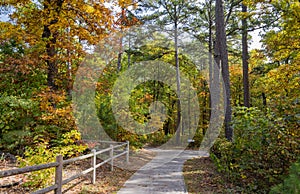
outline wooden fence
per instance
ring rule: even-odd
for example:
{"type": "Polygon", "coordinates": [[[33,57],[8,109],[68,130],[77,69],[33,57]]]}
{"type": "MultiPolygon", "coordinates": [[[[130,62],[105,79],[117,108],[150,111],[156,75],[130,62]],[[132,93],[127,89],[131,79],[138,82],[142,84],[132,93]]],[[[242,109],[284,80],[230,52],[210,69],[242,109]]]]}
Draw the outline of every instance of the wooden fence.
{"type": "MultiPolygon", "coordinates": [[[[31,172],[51,168],[55,168],[55,184],[37,191],[33,192],[33,194],[41,194],[49,192],[54,190],[55,194],[62,194],[62,186],[88,173],[92,172],[92,183],[95,184],[96,180],[96,169],[105,164],[110,162],[111,170],[113,170],[114,159],[124,155],[126,155],[126,162],[129,163],[129,142],[114,145],[110,145],[108,148],[97,151],[94,148],[90,154],[89,154],[74,158],[69,159],[64,161],[62,155],[56,156],[56,162],[49,163],[21,168],[3,171],[0,171],[0,178],[31,172]],[[62,174],[63,170],[63,166],[81,160],[91,158],[92,167],[85,170],[64,180],[62,174]],[[109,154],[109,158],[97,164],[97,155],[101,154],[106,152],[110,153],[109,154]],[[125,146],[125,150],[115,155],[114,150],[125,146]]],[[[109,142],[104,142],[107,143],[109,142]]]]}

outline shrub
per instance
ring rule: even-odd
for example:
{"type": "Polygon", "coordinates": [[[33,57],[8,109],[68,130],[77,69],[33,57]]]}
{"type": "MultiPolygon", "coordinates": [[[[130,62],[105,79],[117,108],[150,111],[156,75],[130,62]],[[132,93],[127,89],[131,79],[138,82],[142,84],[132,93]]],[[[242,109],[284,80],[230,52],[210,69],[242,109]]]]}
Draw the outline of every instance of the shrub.
{"type": "MultiPolygon", "coordinates": [[[[84,145],[78,144],[77,142],[81,137],[79,132],[74,130],[62,135],[61,139],[57,140],[57,147],[51,147],[47,141],[41,141],[43,140],[41,136],[36,136],[35,139],[36,146],[32,147],[26,147],[24,154],[25,158],[18,157],[18,161],[20,162],[20,167],[29,166],[47,163],[51,162],[55,162],[56,156],[61,154],[65,158],[69,158],[73,156],[76,156],[85,151],[88,148],[84,145]]],[[[28,181],[23,185],[26,186],[40,188],[42,188],[53,184],[54,177],[53,179],[55,169],[51,168],[33,172],[28,175],[28,181]]]]}
{"type": "Polygon", "coordinates": [[[37,103],[29,99],[24,99],[13,96],[8,96],[2,95],[0,99],[0,148],[5,151],[9,152],[13,154],[18,154],[22,153],[24,144],[25,146],[27,142],[29,142],[28,138],[30,135],[30,128],[36,124],[36,119],[40,114],[37,103]]]}
{"type": "Polygon", "coordinates": [[[300,193],[300,157],[297,162],[293,164],[290,168],[289,175],[284,179],[283,183],[281,183],[271,188],[270,194],[279,194],[283,193],[292,194],[300,193]]]}
{"type": "Polygon", "coordinates": [[[234,114],[233,122],[232,122],[234,129],[234,138],[233,142],[228,142],[222,138],[218,140],[213,147],[211,156],[220,171],[224,173],[232,180],[245,188],[248,188],[249,192],[257,192],[266,193],[272,185],[277,184],[281,181],[283,175],[287,174],[288,169],[291,163],[296,161],[299,154],[298,146],[300,142],[300,136],[298,130],[286,128],[283,120],[279,118],[274,118],[273,114],[269,111],[264,113],[256,108],[236,108],[234,114]]]}

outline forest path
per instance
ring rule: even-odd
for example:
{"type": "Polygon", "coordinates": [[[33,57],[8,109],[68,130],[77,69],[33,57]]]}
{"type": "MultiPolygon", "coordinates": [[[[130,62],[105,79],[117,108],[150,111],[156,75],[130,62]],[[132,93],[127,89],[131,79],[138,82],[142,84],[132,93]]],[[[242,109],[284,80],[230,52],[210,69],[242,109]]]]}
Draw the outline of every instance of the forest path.
{"type": "Polygon", "coordinates": [[[204,152],[197,151],[191,150],[172,150],[150,149],[157,154],[151,161],[137,171],[130,179],[126,181],[122,188],[118,192],[118,194],[160,194],[164,193],[175,194],[187,193],[187,192],[182,171],[184,162],[191,158],[202,156],[208,156],[208,153],[204,152]]]}

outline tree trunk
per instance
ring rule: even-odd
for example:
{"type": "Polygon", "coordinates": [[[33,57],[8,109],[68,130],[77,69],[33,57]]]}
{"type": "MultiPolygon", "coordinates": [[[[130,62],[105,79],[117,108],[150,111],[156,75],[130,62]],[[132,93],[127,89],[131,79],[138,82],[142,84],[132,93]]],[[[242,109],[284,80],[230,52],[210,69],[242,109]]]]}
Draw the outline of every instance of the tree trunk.
{"type": "Polygon", "coordinates": [[[206,119],[207,111],[207,103],[206,103],[208,99],[207,98],[206,88],[207,86],[206,82],[204,80],[203,87],[203,91],[205,91],[204,95],[203,104],[202,109],[203,107],[202,116],[202,133],[204,136],[206,132],[205,127],[207,123],[207,117],[206,119]]]}
{"type": "Polygon", "coordinates": [[[262,93],[262,100],[264,108],[268,107],[267,106],[267,98],[265,93],[263,91],[262,93]]]}
{"type": "Polygon", "coordinates": [[[121,65],[122,60],[123,50],[123,31],[121,28],[121,36],[119,40],[120,41],[119,44],[119,49],[118,58],[117,67],[117,71],[120,72],[122,68],[122,63],[121,65]]]}
{"type": "Polygon", "coordinates": [[[130,67],[131,61],[131,36],[130,31],[129,29],[128,38],[128,51],[127,55],[128,59],[128,69],[130,67]]]}
{"type": "Polygon", "coordinates": [[[216,0],[215,12],[216,14],[216,45],[215,45],[217,53],[215,53],[217,60],[218,61],[216,61],[219,66],[220,63],[221,71],[224,83],[225,109],[225,122],[224,120],[225,128],[225,136],[227,140],[232,141],[233,134],[233,130],[230,124],[231,123],[232,113],[231,105],[230,101],[231,97],[230,90],[230,81],[229,72],[228,57],[227,44],[224,18],[223,1],[221,0],[216,0]]]}
{"type": "MultiPolygon", "coordinates": [[[[68,57],[67,66],[67,94],[70,101],[72,98],[72,60],[70,56],[70,49],[67,49],[67,55],[68,57]]],[[[71,44],[70,37],[70,27],[67,28],[68,38],[68,43],[71,44]]]]}
{"type": "MultiPolygon", "coordinates": [[[[245,16],[242,20],[242,50],[243,76],[244,95],[244,106],[249,108],[250,106],[250,98],[249,79],[249,68],[248,61],[249,57],[248,50],[248,42],[247,38],[248,36],[247,27],[248,29],[247,20],[245,16]]],[[[247,6],[243,4],[242,5],[242,11],[244,14],[247,13],[247,6]]]]}
{"type": "Polygon", "coordinates": [[[58,69],[55,57],[56,55],[56,50],[55,46],[57,39],[57,32],[51,32],[50,27],[52,25],[56,24],[58,21],[58,19],[60,12],[62,6],[63,0],[59,0],[55,1],[55,7],[49,7],[51,4],[51,0],[47,0],[45,1],[44,2],[44,10],[46,10],[49,14],[51,16],[54,18],[49,23],[49,24],[44,25],[44,27],[42,37],[44,40],[45,38],[47,42],[46,45],[46,50],[47,56],[46,63],[48,67],[47,79],[47,83],[50,89],[54,91],[58,89],[58,87],[55,82],[56,77],[58,73],[58,69]]]}
{"type": "Polygon", "coordinates": [[[119,52],[118,55],[117,70],[119,73],[121,70],[121,62],[122,56],[122,52],[119,52]]]}
{"type": "MultiPolygon", "coordinates": [[[[181,100],[180,77],[179,61],[178,54],[178,25],[176,20],[175,23],[175,32],[174,36],[175,46],[175,57],[176,73],[177,91],[177,98],[178,96],[177,103],[177,118],[176,135],[176,144],[179,145],[180,143],[180,131],[181,113],[181,100]]],[[[176,12],[175,15],[177,15],[176,12]]]]}
{"type": "Polygon", "coordinates": [[[52,35],[50,29],[49,30],[49,25],[46,25],[45,24],[43,33],[42,38],[49,39],[51,39],[47,42],[46,46],[46,50],[47,56],[46,63],[48,68],[47,77],[47,83],[50,89],[56,91],[58,88],[55,82],[56,74],[57,76],[58,70],[57,65],[55,60],[56,50],[54,45],[56,42],[56,37],[52,35]]]}
{"type": "MultiPolygon", "coordinates": [[[[213,25],[212,8],[212,0],[210,0],[209,3],[209,8],[208,12],[209,20],[209,39],[208,43],[209,51],[208,55],[209,59],[209,87],[212,88],[213,74],[213,57],[212,59],[213,51],[213,25]]],[[[210,90],[209,95],[209,115],[211,115],[212,105],[212,93],[210,90]]],[[[203,135],[205,135],[204,131],[203,130],[203,135]]]]}

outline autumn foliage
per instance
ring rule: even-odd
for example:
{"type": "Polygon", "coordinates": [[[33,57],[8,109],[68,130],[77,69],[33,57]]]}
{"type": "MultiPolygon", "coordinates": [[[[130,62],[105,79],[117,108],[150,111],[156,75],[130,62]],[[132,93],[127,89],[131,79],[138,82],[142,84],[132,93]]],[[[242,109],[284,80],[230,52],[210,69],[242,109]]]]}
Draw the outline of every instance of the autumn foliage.
{"type": "MultiPolygon", "coordinates": [[[[84,134],[80,133],[73,113],[72,94],[75,89],[82,91],[88,90],[88,82],[79,88],[73,88],[76,73],[84,60],[95,63],[99,61],[106,65],[96,84],[96,94],[89,99],[95,103],[97,117],[110,137],[117,141],[129,141],[132,148],[139,148],[145,145],[159,146],[165,143],[176,134],[176,126],[181,123],[178,115],[180,108],[176,106],[177,94],[167,85],[158,81],[146,81],[132,90],[128,102],[133,120],[143,125],[150,120],[149,108],[154,101],[161,101],[167,108],[167,117],[162,128],[153,133],[142,135],[133,134],[118,124],[112,111],[111,97],[114,85],[119,76],[137,63],[147,61],[162,61],[178,68],[191,82],[191,90],[196,92],[201,112],[196,131],[195,142],[189,146],[199,146],[209,125],[210,114],[214,106],[209,89],[211,77],[207,81],[202,73],[197,70],[196,66],[213,65],[213,56],[217,56],[216,45],[224,45],[225,37],[216,36],[214,1],[163,1],[103,0],[99,1],[85,0],[6,0],[0,2],[0,13],[4,13],[8,17],[0,21],[0,150],[17,155],[22,166],[52,161],[57,154],[62,154],[66,158],[77,156],[88,148],[81,141],[84,134]],[[190,34],[191,43],[200,42],[212,55],[199,56],[199,65],[181,51],[185,49],[179,40],[182,35],[190,34]],[[148,23],[158,24],[158,29],[142,28],[138,30],[132,28],[148,23]],[[93,59],[88,58],[91,53],[95,54],[93,59]],[[175,44],[174,33],[179,42],[175,44]],[[163,27],[167,29],[165,33],[161,33],[163,27]],[[223,39],[222,44],[214,44],[223,39]],[[150,15],[144,15],[148,9],[150,15]],[[103,52],[106,58],[102,57],[103,52]]],[[[299,111],[300,55],[300,2],[295,0],[253,1],[224,1],[225,24],[217,25],[226,35],[228,49],[221,55],[228,55],[229,73],[224,74],[227,92],[232,97],[226,102],[233,107],[232,122],[226,122],[226,127],[233,130],[233,141],[228,141],[221,135],[212,149],[211,157],[217,167],[228,179],[242,187],[249,193],[270,191],[272,186],[279,184],[273,191],[286,187],[280,185],[285,178],[290,182],[298,168],[296,163],[291,167],[292,173],[288,176],[290,166],[299,159],[300,119],[299,111]],[[261,38],[262,48],[250,50],[247,60],[249,66],[250,108],[245,108],[244,95],[241,38],[242,29],[250,33],[259,28],[261,38]],[[241,3],[249,9],[241,14],[241,3]],[[246,26],[241,27],[240,20],[248,22],[246,26]]],[[[46,171],[31,175],[29,186],[40,187],[48,184],[47,179],[53,171],[46,171]]],[[[85,75],[81,75],[83,79],[94,76],[95,70],[86,68],[85,75]]],[[[77,119],[88,120],[88,114],[82,113],[77,119]]],[[[88,126],[83,130],[90,131],[95,126],[88,126]]],[[[220,72],[227,70],[227,65],[220,72]]],[[[180,125],[186,125],[184,120],[180,125]]]]}

